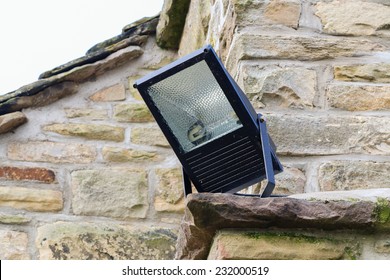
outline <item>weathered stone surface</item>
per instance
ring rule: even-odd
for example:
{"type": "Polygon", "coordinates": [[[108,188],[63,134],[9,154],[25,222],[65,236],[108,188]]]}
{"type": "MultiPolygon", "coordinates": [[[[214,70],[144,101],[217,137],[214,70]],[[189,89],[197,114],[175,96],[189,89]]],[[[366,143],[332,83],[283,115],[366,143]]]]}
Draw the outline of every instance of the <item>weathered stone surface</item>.
{"type": "Polygon", "coordinates": [[[170,147],[169,143],[168,142],[163,134],[159,128],[155,127],[136,127],[131,129],[131,141],[135,144],[147,145],[165,147],[170,147]]]}
{"type": "Polygon", "coordinates": [[[21,215],[14,215],[0,214],[0,224],[11,224],[20,225],[29,223],[31,220],[32,219],[21,215]]]}
{"type": "Polygon", "coordinates": [[[317,10],[316,15],[321,19],[323,26],[323,31],[330,34],[339,35],[354,35],[358,36],[363,35],[381,35],[383,34],[390,35],[388,30],[390,23],[390,7],[379,4],[359,1],[334,1],[329,3],[321,2],[316,5],[317,10]]]}
{"type": "Polygon", "coordinates": [[[66,109],[65,110],[65,114],[67,118],[83,118],[91,120],[103,120],[108,119],[108,110],[101,109],[83,108],[68,108],[66,109]]]}
{"type": "Polygon", "coordinates": [[[27,122],[27,119],[25,115],[21,112],[15,112],[11,113],[0,116],[0,134],[3,134],[11,131],[15,129],[21,125],[27,122]]]}
{"type": "Polygon", "coordinates": [[[317,76],[316,71],[300,67],[281,67],[276,65],[270,66],[261,66],[250,64],[244,64],[241,73],[245,92],[253,105],[257,108],[268,107],[301,108],[299,109],[315,107],[315,103],[317,88],[317,76]]]}
{"type": "Polygon", "coordinates": [[[135,103],[131,103],[127,104],[121,104],[115,105],[114,110],[114,119],[120,122],[135,122],[137,123],[150,122],[154,121],[154,118],[145,104],[135,103]]]}
{"type": "Polygon", "coordinates": [[[327,94],[327,99],[331,107],[350,111],[386,110],[390,109],[390,86],[366,86],[362,85],[358,86],[352,85],[342,85],[332,84],[328,86],[326,94],[327,94]]]}
{"type": "Polygon", "coordinates": [[[153,151],[138,150],[130,149],[126,149],[118,147],[111,147],[105,146],[107,147],[103,147],[102,151],[104,160],[112,162],[148,162],[160,160],[158,155],[157,152],[153,151]]]}
{"type": "Polygon", "coordinates": [[[351,116],[345,115],[341,116],[321,115],[299,114],[266,114],[269,133],[276,145],[278,153],[285,155],[324,155],[341,154],[358,153],[365,154],[390,155],[390,140],[388,136],[390,132],[390,123],[388,117],[360,116],[351,116]]]}
{"type": "Polygon", "coordinates": [[[362,82],[385,83],[390,83],[390,63],[379,63],[377,64],[351,65],[339,66],[334,67],[334,75],[336,80],[358,82],[362,82]]]}
{"type": "Polygon", "coordinates": [[[123,84],[117,84],[112,86],[104,88],[95,93],[88,98],[92,100],[93,101],[99,102],[116,101],[120,101],[125,100],[126,97],[125,92],[125,88],[123,84]]]}
{"type": "Polygon", "coordinates": [[[7,166],[0,166],[0,178],[8,180],[15,180],[19,181],[23,180],[36,181],[47,183],[51,183],[55,181],[55,174],[52,170],[44,168],[21,167],[7,166]]]}
{"type": "Polygon", "coordinates": [[[287,232],[279,232],[269,231],[265,232],[257,231],[253,232],[245,231],[232,231],[224,230],[217,233],[215,237],[209,254],[208,259],[219,260],[235,260],[239,259],[244,260],[325,260],[348,259],[356,259],[360,252],[357,244],[352,245],[348,240],[339,240],[327,237],[318,237],[311,235],[306,235],[301,233],[287,232]]]}
{"type": "Polygon", "coordinates": [[[182,173],[181,169],[177,168],[172,169],[170,168],[165,168],[163,169],[157,169],[156,172],[158,182],[157,185],[155,198],[154,202],[154,206],[156,211],[163,212],[184,212],[184,199],[183,184],[182,173]]]}
{"type": "Polygon", "coordinates": [[[143,101],[143,99],[139,92],[136,88],[134,88],[135,81],[142,77],[143,76],[136,75],[138,76],[132,76],[128,77],[129,89],[131,95],[134,99],[139,101],[143,101]]]}
{"type": "Polygon", "coordinates": [[[35,242],[39,252],[39,259],[60,260],[72,259],[77,260],[86,260],[90,259],[99,260],[149,260],[172,259],[174,254],[174,246],[176,239],[176,233],[172,230],[168,228],[160,228],[138,229],[113,224],[101,223],[96,224],[88,223],[56,222],[56,223],[44,225],[38,228],[38,234],[35,242]]]}
{"type": "MultiPolygon", "coordinates": [[[[278,195],[290,195],[294,194],[303,193],[305,189],[306,181],[306,176],[304,172],[300,169],[289,166],[283,166],[284,169],[282,173],[275,175],[276,185],[275,190],[274,188],[273,194],[278,195]]],[[[256,187],[254,193],[261,193],[265,186],[265,180],[260,183],[261,188],[259,188],[259,183],[256,187]]]]}
{"type": "Polygon", "coordinates": [[[83,137],[87,139],[104,140],[120,142],[124,141],[125,128],[108,125],[94,124],[65,123],[63,124],[53,124],[44,126],[43,130],[57,133],[62,135],[83,137]]]}
{"type": "Polygon", "coordinates": [[[333,161],[331,162],[323,163],[319,168],[319,173],[318,178],[321,191],[347,190],[360,189],[389,188],[390,186],[390,162],[358,161],[333,161]]]}
{"type": "Polygon", "coordinates": [[[312,60],[318,60],[341,57],[361,56],[371,52],[385,50],[382,45],[366,40],[358,39],[305,35],[275,35],[260,33],[250,29],[247,31],[243,31],[237,34],[232,46],[226,65],[229,71],[234,75],[238,61],[242,60],[261,59],[275,59],[312,60]]]}
{"type": "Polygon", "coordinates": [[[7,230],[0,230],[0,259],[5,260],[25,260],[30,258],[28,251],[28,237],[26,233],[22,232],[7,230]]]}
{"type": "Polygon", "coordinates": [[[29,210],[29,211],[48,212],[58,211],[62,210],[63,206],[63,199],[62,192],[53,190],[41,189],[35,189],[19,187],[0,187],[0,206],[13,207],[13,208],[29,210]]]}
{"type": "Polygon", "coordinates": [[[376,203],[359,201],[309,201],[290,198],[267,198],[259,199],[255,197],[242,197],[230,194],[219,194],[202,193],[198,194],[190,194],[187,198],[187,205],[185,217],[182,223],[177,246],[176,259],[206,259],[213,237],[216,231],[221,229],[238,228],[246,229],[251,228],[263,229],[275,227],[288,228],[349,229],[366,229],[376,223],[376,203]]]}
{"type": "Polygon", "coordinates": [[[377,253],[379,253],[390,254],[390,239],[386,238],[378,240],[377,240],[374,245],[374,248],[377,253]]]}
{"type": "Polygon", "coordinates": [[[301,0],[272,0],[266,7],[264,15],[269,19],[273,21],[295,29],[299,28],[298,27],[299,20],[301,13],[301,0]]]}
{"type": "Polygon", "coordinates": [[[8,144],[8,158],[12,160],[25,161],[41,162],[64,163],[90,163],[96,159],[96,151],[93,147],[81,144],[63,143],[59,143],[43,141],[36,141],[32,142],[15,142],[8,144]]]}
{"type": "Polygon", "coordinates": [[[72,180],[71,184],[72,188],[72,205],[73,213],[77,215],[100,216],[111,217],[123,219],[132,218],[145,218],[149,207],[148,198],[148,185],[146,171],[139,169],[110,169],[99,170],[79,170],[71,173],[72,180]]]}
{"type": "Polygon", "coordinates": [[[160,19],[156,31],[156,40],[158,45],[162,48],[178,49],[180,41],[182,35],[187,13],[190,5],[191,0],[166,0],[163,5],[161,14],[160,15],[160,19]]]}

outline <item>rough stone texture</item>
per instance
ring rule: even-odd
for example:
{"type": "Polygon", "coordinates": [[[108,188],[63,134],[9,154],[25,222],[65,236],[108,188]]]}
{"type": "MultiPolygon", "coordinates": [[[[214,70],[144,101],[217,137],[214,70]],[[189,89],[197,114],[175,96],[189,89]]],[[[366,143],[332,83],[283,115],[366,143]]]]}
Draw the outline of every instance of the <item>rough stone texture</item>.
{"type": "Polygon", "coordinates": [[[161,14],[160,15],[160,19],[156,31],[156,40],[158,45],[162,48],[166,48],[177,49],[179,45],[185,23],[186,17],[190,4],[191,0],[166,0],[163,5],[161,14]]]}
{"type": "Polygon", "coordinates": [[[339,240],[328,237],[317,237],[300,233],[277,232],[269,231],[265,232],[257,231],[248,232],[232,231],[228,231],[224,230],[216,234],[207,259],[220,260],[235,260],[239,259],[244,260],[325,260],[348,259],[356,259],[357,255],[360,253],[357,248],[350,247],[358,247],[357,244],[352,244],[346,240],[339,240]]]}
{"type": "Polygon", "coordinates": [[[77,118],[84,118],[90,120],[104,120],[109,118],[108,115],[108,111],[103,109],[95,109],[89,108],[91,109],[83,108],[68,108],[64,110],[67,118],[72,118],[70,119],[77,118]]]}
{"type": "Polygon", "coordinates": [[[118,121],[119,122],[135,122],[137,123],[150,122],[154,121],[154,118],[145,104],[133,103],[129,103],[131,104],[119,104],[114,107],[114,119],[118,121]]]}
{"type": "Polygon", "coordinates": [[[347,190],[360,189],[389,188],[390,186],[390,162],[358,161],[344,161],[334,161],[322,164],[319,168],[319,173],[318,178],[321,191],[347,190]]]}
{"type": "Polygon", "coordinates": [[[103,216],[123,219],[134,218],[145,218],[149,207],[148,198],[148,185],[146,171],[139,169],[114,169],[113,168],[98,170],[79,170],[71,173],[72,201],[72,207],[74,215],[103,216]]]}
{"type": "Polygon", "coordinates": [[[64,124],[53,124],[44,126],[43,130],[57,133],[62,135],[82,137],[87,139],[104,140],[120,142],[124,141],[125,128],[108,125],[94,124],[87,124],[69,123],[64,124]]]}
{"type": "Polygon", "coordinates": [[[138,76],[134,76],[128,77],[129,89],[129,91],[131,95],[135,100],[139,101],[143,101],[143,99],[139,92],[136,88],[134,88],[135,81],[142,77],[137,75],[138,76]]]}
{"type": "Polygon", "coordinates": [[[60,260],[65,260],[69,259],[80,260],[149,260],[172,259],[174,254],[174,246],[176,239],[176,233],[170,229],[163,228],[136,229],[115,224],[101,223],[98,224],[88,223],[55,222],[57,223],[43,225],[38,228],[38,234],[35,242],[39,252],[39,259],[60,260]]]}
{"type": "Polygon", "coordinates": [[[157,169],[156,172],[158,182],[157,185],[155,198],[154,202],[154,206],[156,211],[163,212],[184,212],[184,198],[182,173],[181,169],[177,168],[173,169],[169,168],[165,168],[163,169],[157,169]]]}
{"type": "Polygon", "coordinates": [[[31,211],[44,212],[49,212],[58,211],[62,210],[63,206],[63,199],[62,192],[53,190],[41,189],[37,189],[17,187],[0,187],[0,206],[11,207],[19,209],[23,209],[31,211]]]}
{"type": "Polygon", "coordinates": [[[388,117],[360,116],[352,116],[312,115],[307,113],[305,114],[266,114],[268,128],[271,136],[277,147],[278,153],[284,155],[321,155],[344,154],[355,153],[377,155],[390,155],[390,140],[388,136],[390,132],[390,123],[388,117]]]}
{"type": "MultiPolygon", "coordinates": [[[[301,193],[305,191],[306,180],[306,176],[303,170],[289,166],[283,165],[284,169],[282,173],[275,175],[276,185],[275,190],[274,188],[273,194],[278,195],[289,195],[301,193]]],[[[265,186],[265,180],[260,183],[261,188],[259,188],[259,183],[254,190],[254,193],[261,193],[265,186]]]]}
{"type": "Polygon", "coordinates": [[[316,15],[321,19],[323,26],[323,31],[330,34],[339,35],[353,35],[357,36],[364,35],[390,35],[389,31],[390,19],[390,7],[379,4],[359,1],[334,1],[329,3],[321,2],[316,5],[317,10],[316,15]]]}
{"type": "Polygon", "coordinates": [[[123,84],[117,84],[112,86],[104,88],[95,93],[89,97],[92,101],[101,102],[116,101],[120,101],[125,100],[126,97],[125,92],[125,88],[123,84]]]}
{"type": "Polygon", "coordinates": [[[8,144],[8,158],[12,160],[23,161],[41,162],[64,163],[92,163],[97,157],[96,151],[93,147],[81,144],[63,143],[59,143],[44,141],[35,141],[30,142],[16,142],[8,144]]]}
{"type": "Polygon", "coordinates": [[[361,82],[386,83],[390,83],[390,63],[379,63],[377,64],[351,65],[347,65],[339,66],[334,67],[334,75],[336,80],[344,81],[361,82]]]}
{"type": "Polygon", "coordinates": [[[7,230],[0,230],[0,260],[26,260],[30,258],[28,251],[28,237],[26,233],[22,232],[7,230]]]}
{"type": "Polygon", "coordinates": [[[15,112],[11,113],[0,116],[0,134],[3,134],[12,131],[21,125],[27,122],[27,117],[21,112],[15,112]]]}
{"type": "Polygon", "coordinates": [[[292,28],[297,29],[301,12],[301,0],[272,0],[266,7],[264,15],[269,19],[275,22],[292,28]]]}
{"type": "Polygon", "coordinates": [[[6,166],[0,166],[0,178],[8,180],[14,180],[19,181],[24,180],[33,181],[37,181],[45,183],[51,183],[55,181],[55,174],[52,170],[43,168],[22,167],[6,166]]]}
{"type": "Polygon", "coordinates": [[[0,214],[0,224],[6,224],[17,225],[21,225],[29,223],[31,220],[32,219],[21,215],[14,215],[0,214]]]}
{"type": "Polygon", "coordinates": [[[374,248],[377,253],[379,253],[390,254],[390,239],[388,238],[384,238],[386,239],[377,240],[374,245],[374,248]]]}
{"type": "Polygon", "coordinates": [[[276,65],[272,66],[262,66],[246,64],[242,68],[242,75],[244,90],[248,97],[256,108],[268,107],[289,108],[297,108],[301,109],[314,107],[317,91],[317,75],[315,70],[311,70],[301,67],[281,67],[276,65]]]}
{"type": "Polygon", "coordinates": [[[345,229],[366,229],[375,225],[376,219],[376,203],[359,201],[309,201],[290,198],[267,198],[259,199],[255,197],[241,197],[230,194],[220,194],[200,193],[187,196],[187,205],[185,217],[182,223],[177,246],[176,259],[205,259],[208,254],[213,236],[217,230],[228,228],[241,228],[246,229],[251,228],[262,229],[276,227],[287,229],[292,228],[345,229]]]}
{"type": "Polygon", "coordinates": [[[169,143],[168,142],[163,134],[160,129],[156,127],[136,127],[131,130],[131,141],[135,144],[147,145],[165,147],[170,147],[169,143]]]}
{"type": "Polygon", "coordinates": [[[153,151],[136,150],[132,149],[126,149],[118,147],[111,147],[105,146],[102,150],[104,160],[112,162],[148,162],[160,160],[158,155],[157,152],[153,151]]]}
{"type": "Polygon", "coordinates": [[[331,107],[350,111],[365,111],[386,110],[390,109],[390,86],[372,86],[362,85],[358,86],[352,85],[342,85],[332,84],[328,86],[326,94],[327,94],[327,99],[331,107]]]}

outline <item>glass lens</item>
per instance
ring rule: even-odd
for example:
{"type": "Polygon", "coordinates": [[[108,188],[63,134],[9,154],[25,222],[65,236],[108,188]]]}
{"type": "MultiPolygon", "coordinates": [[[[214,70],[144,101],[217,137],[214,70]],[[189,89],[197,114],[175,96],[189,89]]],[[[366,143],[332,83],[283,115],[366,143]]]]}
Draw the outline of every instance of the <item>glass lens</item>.
{"type": "Polygon", "coordinates": [[[155,84],[151,85],[148,89],[148,93],[159,110],[165,121],[180,144],[183,151],[188,152],[199,146],[209,142],[228,133],[241,127],[243,127],[226,97],[205,61],[201,61],[155,84]]]}

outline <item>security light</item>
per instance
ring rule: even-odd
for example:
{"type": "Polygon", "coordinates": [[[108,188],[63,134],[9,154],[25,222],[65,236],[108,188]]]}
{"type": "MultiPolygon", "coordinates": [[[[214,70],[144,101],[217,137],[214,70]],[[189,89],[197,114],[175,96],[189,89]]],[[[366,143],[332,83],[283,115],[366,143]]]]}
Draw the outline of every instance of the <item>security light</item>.
{"type": "Polygon", "coordinates": [[[234,193],[267,178],[267,184],[261,196],[266,197],[271,195],[275,185],[274,174],[283,170],[275,152],[275,147],[267,132],[266,123],[261,114],[257,114],[247,98],[226,70],[211,46],[206,46],[136,81],[134,85],[138,90],[183,166],[184,184],[186,195],[191,192],[191,181],[198,192],[230,192],[234,193]]]}

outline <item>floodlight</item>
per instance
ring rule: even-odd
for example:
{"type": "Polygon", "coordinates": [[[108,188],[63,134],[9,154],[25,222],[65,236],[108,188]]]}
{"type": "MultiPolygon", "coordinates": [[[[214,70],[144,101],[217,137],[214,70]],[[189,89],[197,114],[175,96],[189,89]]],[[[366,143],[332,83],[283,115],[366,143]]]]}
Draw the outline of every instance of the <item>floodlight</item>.
{"type": "Polygon", "coordinates": [[[283,169],[276,155],[275,147],[267,132],[266,123],[261,114],[257,114],[245,95],[227,71],[211,46],[206,46],[136,81],[133,87],[137,88],[161,129],[183,166],[185,195],[191,192],[191,182],[199,192],[210,192],[214,193],[225,192],[235,193],[266,178],[267,184],[261,196],[266,197],[271,195],[275,185],[274,174],[282,171],[283,169]]]}

